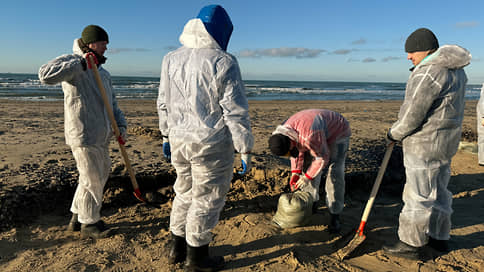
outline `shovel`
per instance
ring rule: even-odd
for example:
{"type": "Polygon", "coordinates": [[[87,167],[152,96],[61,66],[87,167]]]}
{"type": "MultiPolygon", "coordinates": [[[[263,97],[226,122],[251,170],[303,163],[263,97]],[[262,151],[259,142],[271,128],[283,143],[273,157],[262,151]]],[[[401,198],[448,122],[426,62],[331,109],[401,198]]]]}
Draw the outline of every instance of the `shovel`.
{"type": "Polygon", "coordinates": [[[134,190],[133,195],[139,200],[145,203],[148,203],[141,193],[138,184],[136,180],[134,171],[133,170],[129,159],[124,145],[125,143],[120,134],[120,132],[116,122],[112,108],[107,97],[105,89],[98,71],[97,66],[93,58],[90,54],[88,57],[88,61],[92,68],[93,73],[99,89],[111,123],[116,138],[119,144],[120,150],[130,177],[131,182],[134,190]]]}
{"type": "Polygon", "coordinates": [[[387,147],[382,163],[379,170],[368,201],[364,210],[359,227],[355,235],[349,243],[344,247],[339,250],[335,253],[336,257],[342,260],[346,257],[358,247],[366,238],[363,232],[365,226],[371,209],[376,196],[391,155],[395,142],[391,142],[387,147]]]}

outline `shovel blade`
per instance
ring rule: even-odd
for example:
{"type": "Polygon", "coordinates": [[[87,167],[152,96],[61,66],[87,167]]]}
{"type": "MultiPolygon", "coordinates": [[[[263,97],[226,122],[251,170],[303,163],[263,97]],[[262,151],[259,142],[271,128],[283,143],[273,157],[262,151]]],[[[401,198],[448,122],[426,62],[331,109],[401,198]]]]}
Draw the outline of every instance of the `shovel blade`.
{"type": "Polygon", "coordinates": [[[136,189],[133,193],[134,196],[140,201],[149,206],[156,208],[161,208],[161,206],[156,204],[149,201],[145,198],[142,195],[139,189],[136,189]]]}
{"type": "Polygon", "coordinates": [[[335,256],[341,261],[345,259],[348,256],[360,245],[361,245],[366,238],[366,236],[360,233],[356,233],[354,237],[352,239],[347,245],[340,249],[335,253],[335,256]]]}
{"type": "Polygon", "coordinates": [[[135,189],[133,192],[134,196],[139,200],[142,202],[146,203],[147,202],[143,197],[139,189],[135,189]]]}

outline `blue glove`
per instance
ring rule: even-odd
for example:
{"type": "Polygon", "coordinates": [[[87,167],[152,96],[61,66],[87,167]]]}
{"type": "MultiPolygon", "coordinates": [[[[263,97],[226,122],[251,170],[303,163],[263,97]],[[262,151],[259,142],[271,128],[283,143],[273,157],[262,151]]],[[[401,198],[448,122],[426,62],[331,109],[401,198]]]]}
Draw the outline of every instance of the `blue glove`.
{"type": "Polygon", "coordinates": [[[171,150],[169,142],[167,137],[163,137],[163,142],[162,149],[164,157],[168,158],[166,159],[171,159],[171,150]]]}
{"type": "Polygon", "coordinates": [[[238,171],[238,174],[243,175],[250,171],[251,167],[251,154],[247,153],[243,153],[242,155],[241,153],[241,162],[243,170],[242,171],[238,171]]]}

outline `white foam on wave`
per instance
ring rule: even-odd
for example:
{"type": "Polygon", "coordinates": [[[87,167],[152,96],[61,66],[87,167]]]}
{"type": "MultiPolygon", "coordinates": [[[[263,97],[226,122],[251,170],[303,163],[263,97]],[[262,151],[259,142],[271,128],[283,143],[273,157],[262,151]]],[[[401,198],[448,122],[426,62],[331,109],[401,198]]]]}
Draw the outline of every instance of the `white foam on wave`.
{"type": "Polygon", "coordinates": [[[138,84],[120,85],[116,85],[112,86],[115,88],[124,89],[158,89],[159,85],[160,84],[153,83],[151,84],[138,84]]]}
{"type": "Polygon", "coordinates": [[[64,99],[62,98],[57,98],[42,96],[33,96],[31,97],[1,97],[1,99],[13,100],[32,101],[47,101],[45,102],[52,101],[61,101],[64,99]]]}
{"type": "Polygon", "coordinates": [[[272,87],[262,87],[255,89],[248,89],[249,92],[266,93],[290,93],[313,94],[325,94],[329,93],[334,94],[354,94],[356,93],[361,94],[365,93],[370,94],[401,94],[404,92],[400,90],[369,90],[360,88],[350,89],[343,89],[345,90],[337,89],[320,89],[298,88],[294,88],[272,87]]]}

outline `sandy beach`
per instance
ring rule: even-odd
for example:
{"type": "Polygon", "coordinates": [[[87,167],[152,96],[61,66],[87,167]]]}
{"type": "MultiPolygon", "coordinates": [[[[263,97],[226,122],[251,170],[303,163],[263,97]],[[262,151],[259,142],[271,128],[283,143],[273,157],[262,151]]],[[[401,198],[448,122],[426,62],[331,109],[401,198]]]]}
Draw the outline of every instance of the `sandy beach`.
{"type": "MultiPolygon", "coordinates": [[[[343,262],[333,256],[358,225],[385,150],[384,134],[396,119],[401,101],[250,101],[250,114],[255,141],[252,171],[247,176],[234,178],[220,221],[215,230],[210,253],[224,256],[227,271],[482,271],[484,267],[484,167],[478,166],[476,153],[460,149],[452,161],[452,176],[449,188],[453,194],[453,208],[450,252],[442,255],[429,250],[424,261],[412,261],[387,255],[381,249],[383,244],[397,241],[398,216],[402,206],[401,195],[404,179],[401,148],[397,147],[394,152],[366,227],[367,240],[343,262]],[[271,155],[267,147],[267,140],[275,127],[295,112],[311,108],[324,108],[339,112],[349,120],[352,132],[346,167],[346,185],[345,208],[341,216],[343,227],[340,236],[328,233],[329,214],[323,202],[307,226],[288,229],[278,229],[271,223],[280,194],[290,191],[287,187],[290,169],[288,160],[271,155]]],[[[70,149],[64,142],[63,101],[47,102],[2,100],[0,110],[0,271],[183,271],[181,266],[169,266],[167,259],[167,247],[170,236],[168,225],[176,173],[171,165],[162,156],[155,101],[139,100],[122,100],[118,102],[127,117],[129,137],[126,147],[142,191],[150,194],[160,207],[156,208],[141,203],[133,197],[131,185],[117,143],[111,142],[112,171],[105,190],[102,218],[115,231],[112,237],[95,241],[79,239],[79,233],[69,233],[66,229],[70,214],[69,210],[78,175],[70,149]]],[[[476,144],[476,101],[466,101],[462,141],[476,144]]]]}

